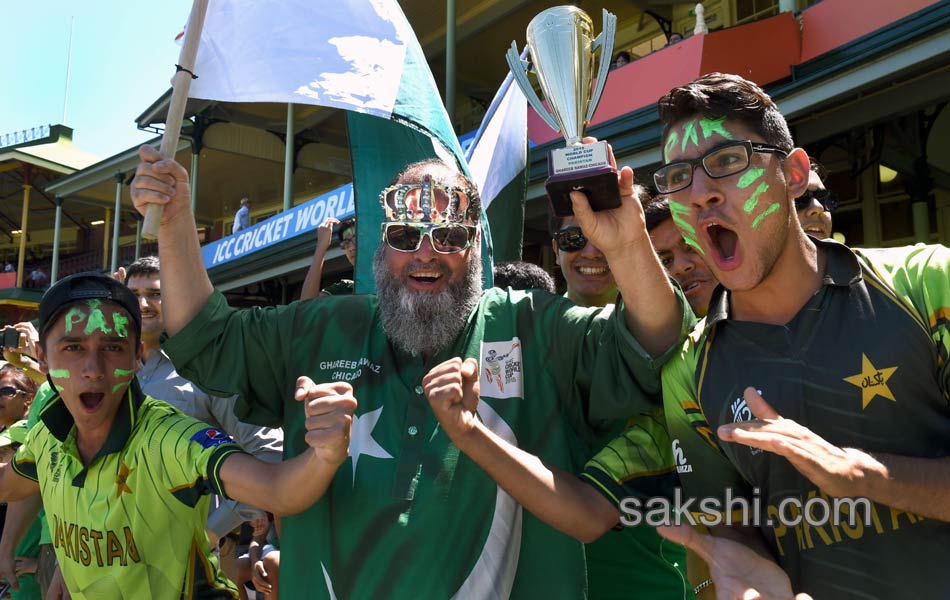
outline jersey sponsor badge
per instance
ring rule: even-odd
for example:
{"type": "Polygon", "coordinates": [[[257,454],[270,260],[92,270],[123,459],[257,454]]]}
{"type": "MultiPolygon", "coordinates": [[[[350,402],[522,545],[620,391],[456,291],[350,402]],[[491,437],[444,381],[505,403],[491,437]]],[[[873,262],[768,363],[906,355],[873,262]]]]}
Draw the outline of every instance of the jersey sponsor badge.
{"type": "MultiPolygon", "coordinates": [[[[734,423],[753,420],[755,418],[747,404],[746,400],[741,395],[731,403],[732,418],[734,423]]],[[[749,450],[752,455],[760,454],[762,450],[758,448],[754,448],[750,447],[749,450]]],[[[757,389],[758,394],[762,396],[762,390],[757,389]]]]}
{"type": "Polygon", "coordinates": [[[189,440],[199,444],[205,448],[210,448],[229,443],[234,443],[234,440],[223,431],[213,428],[206,428],[195,433],[189,440]]]}
{"type": "Polygon", "coordinates": [[[672,439],[672,447],[674,459],[676,464],[677,472],[680,474],[691,473],[693,469],[687,460],[684,452],[680,444],[679,439],[672,439]]]}
{"type": "Polygon", "coordinates": [[[508,398],[523,397],[523,371],[522,350],[520,339],[516,337],[508,341],[492,342],[481,342],[480,379],[481,395],[501,399],[508,398]]]}

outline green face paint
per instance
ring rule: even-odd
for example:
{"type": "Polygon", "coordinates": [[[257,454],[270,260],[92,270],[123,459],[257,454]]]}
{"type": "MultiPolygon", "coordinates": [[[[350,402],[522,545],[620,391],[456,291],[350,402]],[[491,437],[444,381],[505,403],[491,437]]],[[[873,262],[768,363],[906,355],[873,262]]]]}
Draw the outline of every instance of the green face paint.
{"type": "Polygon", "coordinates": [[[679,138],[678,134],[676,130],[670,130],[665,146],[664,151],[664,161],[667,162],[669,161],[669,156],[671,151],[675,146],[679,138]]]}
{"type": "Polygon", "coordinates": [[[86,315],[80,307],[74,305],[67,313],[65,317],[65,330],[67,334],[71,333],[73,325],[77,325],[86,319],[86,315]]]}
{"type": "Polygon", "coordinates": [[[737,188],[744,189],[748,187],[764,174],[764,169],[760,168],[750,168],[740,178],[737,184],[737,188]]]}
{"type": "Polygon", "coordinates": [[[684,219],[684,215],[688,214],[691,210],[686,206],[671,200],[669,203],[674,223],[678,228],[683,236],[685,242],[698,250],[700,254],[705,255],[705,253],[693,236],[696,234],[694,227],[684,219]]]}
{"type": "Polygon", "coordinates": [[[90,300],[86,302],[90,308],[90,312],[84,332],[87,336],[97,329],[104,334],[112,333],[112,329],[106,323],[105,316],[100,308],[101,300],[90,300]]]}
{"type": "Polygon", "coordinates": [[[129,385],[129,382],[122,382],[117,384],[112,387],[112,392],[114,393],[120,389],[129,385]]]}
{"type": "Polygon", "coordinates": [[[116,334],[120,337],[128,337],[127,327],[129,320],[126,316],[119,312],[112,313],[112,318],[116,334]]]}
{"type": "Polygon", "coordinates": [[[52,369],[48,372],[50,376],[60,379],[69,379],[71,375],[68,369],[52,369]]]}
{"type": "Polygon", "coordinates": [[[712,119],[704,118],[700,120],[700,125],[704,140],[709,139],[713,134],[717,134],[730,141],[733,137],[723,126],[726,117],[724,116],[717,119],[712,119]]]}
{"type": "Polygon", "coordinates": [[[61,393],[63,392],[65,388],[63,386],[59,385],[54,385],[55,389],[59,392],[61,393]]]}
{"type": "Polygon", "coordinates": [[[693,145],[699,145],[698,136],[696,128],[697,120],[694,119],[686,124],[683,133],[683,137],[681,147],[681,151],[685,152],[687,146],[687,142],[691,141],[693,145]]]}
{"type": "Polygon", "coordinates": [[[762,181],[753,193],[746,201],[743,207],[744,211],[748,214],[751,214],[757,206],[759,194],[760,195],[769,189],[769,186],[762,181]]]}
{"type": "Polygon", "coordinates": [[[114,372],[114,376],[117,377],[125,377],[130,376],[133,372],[133,370],[119,369],[115,369],[114,372]]]}
{"type": "Polygon", "coordinates": [[[703,256],[705,256],[705,252],[699,244],[694,240],[688,237],[684,236],[684,242],[695,249],[703,256]]]}
{"type": "Polygon", "coordinates": [[[780,208],[780,203],[773,203],[762,213],[757,217],[756,217],[751,226],[753,230],[757,228],[764,219],[776,211],[780,208]]]}

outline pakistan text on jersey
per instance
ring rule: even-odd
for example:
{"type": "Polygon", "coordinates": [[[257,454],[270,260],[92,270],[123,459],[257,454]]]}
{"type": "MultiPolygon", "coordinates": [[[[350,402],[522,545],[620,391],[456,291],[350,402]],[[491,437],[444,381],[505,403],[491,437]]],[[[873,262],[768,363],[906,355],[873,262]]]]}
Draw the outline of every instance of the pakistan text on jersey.
{"type": "Polygon", "coordinates": [[[140,557],[130,527],[125,526],[121,532],[110,530],[102,531],[62,521],[57,515],[53,515],[54,524],[53,543],[55,548],[62,548],[66,557],[83,566],[89,566],[94,563],[99,567],[108,566],[126,566],[130,563],[140,563],[140,557]]]}

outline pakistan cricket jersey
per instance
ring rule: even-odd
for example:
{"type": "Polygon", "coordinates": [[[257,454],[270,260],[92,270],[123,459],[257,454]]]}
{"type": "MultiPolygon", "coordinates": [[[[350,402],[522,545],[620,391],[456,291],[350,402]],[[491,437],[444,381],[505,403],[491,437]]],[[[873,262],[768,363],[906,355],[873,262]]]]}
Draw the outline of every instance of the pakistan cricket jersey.
{"type": "Polygon", "coordinates": [[[135,379],[122,402],[105,444],[89,465],[84,466],[77,447],[73,420],[59,394],[52,396],[41,414],[42,422],[33,428],[12,463],[17,473],[38,482],[57,559],[73,600],[110,598],[161,599],[201,598],[237,598],[236,588],[220,572],[204,531],[210,493],[224,494],[217,472],[226,456],[242,450],[227,435],[181,413],[169,405],[143,395],[135,379]]]}
{"type": "Polygon", "coordinates": [[[282,307],[233,311],[217,292],[188,326],[164,345],[182,375],[214,394],[239,394],[238,414],[246,420],[269,426],[284,425],[286,455],[293,456],[305,450],[303,406],[293,399],[296,378],[305,374],[316,382],[349,381],[359,404],[353,420],[348,460],[342,464],[324,497],[301,515],[284,519],[280,591],[289,598],[393,599],[442,598],[581,598],[586,593],[583,545],[536,520],[502,491],[480,468],[459,452],[439,426],[423,393],[422,377],[434,366],[454,356],[479,358],[481,395],[478,414],[496,434],[555,465],[577,473],[588,456],[595,422],[644,410],[659,390],[654,370],[625,327],[622,309],[584,309],[550,293],[487,290],[452,346],[428,361],[396,350],[383,334],[375,295],[342,296],[295,303],[282,307]],[[598,381],[605,393],[590,393],[598,381]]]}
{"type": "MultiPolygon", "coordinates": [[[[591,599],[618,599],[634,598],[645,600],[692,599],[694,595],[686,577],[686,553],[683,547],[661,537],[651,525],[642,523],[611,530],[587,547],[591,599]]],[[[586,463],[581,477],[625,514],[623,503],[626,498],[636,498],[642,508],[652,498],[671,498],[678,483],[670,440],[662,410],[657,410],[636,415],[628,420],[621,434],[612,440],[586,463]]]]}
{"type": "Polygon", "coordinates": [[[950,366],[950,250],[940,245],[855,251],[830,241],[817,243],[828,259],[822,287],[785,327],[730,320],[729,295],[720,288],[713,297],[704,330],[700,325],[688,339],[679,357],[670,361],[663,370],[664,403],[679,475],[688,495],[722,497],[730,486],[734,495],[761,499],[762,532],[774,555],[791,578],[795,591],[829,599],[950,599],[950,572],[940,559],[950,545],[950,525],[865,500],[867,505],[837,504],[777,454],[719,440],[714,432],[720,425],[754,418],[743,398],[743,388],[753,385],[781,416],[796,421],[837,447],[922,458],[942,458],[950,455],[950,366]]]}

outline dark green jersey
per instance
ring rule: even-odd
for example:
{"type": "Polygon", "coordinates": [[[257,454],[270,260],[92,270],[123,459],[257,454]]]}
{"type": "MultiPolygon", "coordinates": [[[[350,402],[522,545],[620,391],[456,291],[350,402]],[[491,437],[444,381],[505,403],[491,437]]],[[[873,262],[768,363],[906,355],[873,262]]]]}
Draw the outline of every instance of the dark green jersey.
{"type": "MultiPolygon", "coordinates": [[[[689,599],[695,597],[686,577],[686,554],[684,548],[661,537],[654,528],[646,523],[609,531],[596,541],[586,546],[591,600],[636,598],[646,600],[689,599]]],[[[678,481],[663,411],[657,410],[633,416],[625,425],[623,432],[607,444],[585,464],[582,478],[596,489],[623,512],[621,505],[625,497],[635,497],[643,501],[656,497],[672,497],[678,481]]]]}
{"type": "Polygon", "coordinates": [[[58,394],[51,397],[41,414],[42,422],[31,429],[13,464],[17,473],[38,482],[57,559],[73,600],[106,598],[237,598],[236,588],[222,575],[210,550],[205,528],[210,493],[224,494],[217,474],[224,459],[241,448],[223,433],[181,413],[168,404],[143,396],[135,379],[122,402],[106,442],[87,467],[79,456],[73,419],[58,394]]]}
{"type": "Polygon", "coordinates": [[[663,370],[664,401],[679,476],[689,497],[723,497],[728,487],[735,496],[761,497],[762,531],[776,558],[789,575],[795,590],[812,594],[815,598],[860,599],[950,598],[950,573],[939,558],[950,544],[950,525],[868,501],[867,506],[830,503],[831,521],[825,523],[819,501],[809,504],[809,520],[803,520],[803,508],[812,498],[829,498],[781,456],[717,439],[715,432],[720,425],[753,418],[743,398],[743,388],[753,385],[782,416],[796,421],[838,447],[924,458],[950,456],[950,368],[947,361],[950,337],[950,251],[941,245],[854,251],[834,242],[816,242],[828,258],[823,285],[787,326],[775,326],[729,319],[729,295],[721,289],[713,296],[707,320],[690,335],[679,357],[670,361],[663,370]],[[859,519],[855,525],[846,520],[853,511],[859,519]]]}
{"type": "Polygon", "coordinates": [[[301,515],[284,519],[280,590],[290,598],[466,598],[580,598],[585,592],[584,546],[530,516],[454,446],[440,428],[423,394],[422,377],[436,364],[455,356],[480,358],[481,381],[480,417],[503,438],[565,470],[578,472],[588,456],[595,422],[634,413],[650,403],[645,395],[659,392],[658,381],[626,327],[621,309],[582,309],[556,295],[496,290],[486,291],[453,346],[427,361],[395,350],[382,331],[375,295],[333,297],[272,308],[232,311],[218,292],[188,326],[164,345],[181,374],[213,394],[239,393],[239,416],[258,424],[285,427],[285,451],[290,457],[305,450],[303,409],[293,398],[296,378],[304,374],[317,382],[350,381],[358,404],[350,441],[350,459],[343,463],[325,496],[301,515]],[[598,381],[605,393],[590,393],[598,381]]]}

